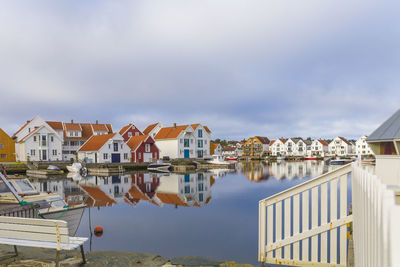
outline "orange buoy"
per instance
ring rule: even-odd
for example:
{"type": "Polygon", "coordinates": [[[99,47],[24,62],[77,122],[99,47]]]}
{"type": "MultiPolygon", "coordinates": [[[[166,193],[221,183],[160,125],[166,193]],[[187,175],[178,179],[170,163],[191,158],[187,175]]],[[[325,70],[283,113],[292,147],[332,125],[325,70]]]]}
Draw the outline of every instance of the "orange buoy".
{"type": "Polygon", "coordinates": [[[94,232],[95,236],[99,237],[102,236],[103,232],[103,228],[100,226],[95,226],[94,228],[94,232]]]}

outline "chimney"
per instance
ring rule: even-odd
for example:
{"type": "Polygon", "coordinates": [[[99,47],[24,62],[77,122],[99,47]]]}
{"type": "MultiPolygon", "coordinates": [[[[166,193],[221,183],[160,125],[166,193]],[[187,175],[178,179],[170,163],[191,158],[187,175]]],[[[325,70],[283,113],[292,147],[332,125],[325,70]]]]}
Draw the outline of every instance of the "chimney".
{"type": "Polygon", "coordinates": [[[71,120],[71,124],[73,124],[74,123],[72,118],[71,120]]]}
{"type": "Polygon", "coordinates": [[[27,124],[28,123],[31,121],[27,120],[27,124]]]}
{"type": "Polygon", "coordinates": [[[98,120],[96,120],[96,124],[98,124],[98,120]]]}
{"type": "Polygon", "coordinates": [[[177,128],[177,124],[175,123],[173,124],[175,129],[177,128]]]}

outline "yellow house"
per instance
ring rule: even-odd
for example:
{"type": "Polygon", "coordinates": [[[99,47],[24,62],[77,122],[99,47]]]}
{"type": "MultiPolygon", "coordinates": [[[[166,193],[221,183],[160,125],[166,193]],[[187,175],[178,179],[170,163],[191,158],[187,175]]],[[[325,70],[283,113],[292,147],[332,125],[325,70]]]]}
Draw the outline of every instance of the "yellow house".
{"type": "Polygon", "coordinates": [[[13,162],[16,160],[15,155],[15,141],[9,136],[0,128],[0,162],[13,162]]]}
{"type": "Polygon", "coordinates": [[[269,150],[269,145],[270,141],[267,137],[255,136],[256,137],[251,137],[245,142],[243,152],[244,152],[244,156],[253,157],[260,157],[265,151],[269,150]]]}

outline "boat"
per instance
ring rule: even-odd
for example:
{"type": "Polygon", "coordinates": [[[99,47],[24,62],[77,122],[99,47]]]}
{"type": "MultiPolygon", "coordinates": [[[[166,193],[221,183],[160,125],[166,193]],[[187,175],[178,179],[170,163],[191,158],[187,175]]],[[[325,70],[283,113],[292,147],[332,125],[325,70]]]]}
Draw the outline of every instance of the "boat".
{"type": "Polygon", "coordinates": [[[230,157],[228,156],[224,158],[228,161],[238,161],[238,157],[230,157]]]}
{"type": "Polygon", "coordinates": [[[208,163],[215,164],[228,164],[228,162],[224,160],[224,157],[220,155],[212,155],[212,160],[207,161],[208,163]]]}
{"type": "Polygon", "coordinates": [[[330,165],[344,165],[352,162],[352,160],[350,159],[334,159],[336,160],[331,160],[330,163],[330,165]]]}
{"type": "Polygon", "coordinates": [[[13,177],[8,177],[1,173],[0,174],[0,204],[11,204],[13,203],[23,205],[33,205],[37,207],[38,216],[45,219],[65,220],[68,224],[69,235],[74,236],[80,223],[86,205],[82,204],[70,206],[64,201],[61,196],[55,193],[47,192],[41,192],[37,191],[27,178],[13,177]]]}
{"type": "Polygon", "coordinates": [[[171,163],[164,163],[164,162],[160,160],[154,163],[151,163],[149,164],[147,169],[150,171],[163,172],[169,172],[171,167],[172,167],[171,163]]]}
{"type": "Polygon", "coordinates": [[[308,160],[317,160],[317,157],[306,157],[303,159],[308,160]]]}
{"type": "Polygon", "coordinates": [[[87,174],[87,168],[85,167],[80,163],[73,163],[72,165],[68,166],[66,166],[68,171],[71,173],[77,173],[81,175],[82,176],[86,176],[87,174]]]}
{"type": "Polygon", "coordinates": [[[60,171],[60,168],[54,165],[49,165],[47,169],[48,170],[60,171]]]}

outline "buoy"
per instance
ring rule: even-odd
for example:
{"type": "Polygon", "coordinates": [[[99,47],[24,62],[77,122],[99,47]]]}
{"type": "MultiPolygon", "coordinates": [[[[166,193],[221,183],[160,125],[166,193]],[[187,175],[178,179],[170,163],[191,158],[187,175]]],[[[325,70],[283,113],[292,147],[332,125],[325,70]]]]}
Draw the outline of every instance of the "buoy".
{"type": "Polygon", "coordinates": [[[94,232],[95,236],[99,237],[102,236],[103,232],[103,228],[100,226],[95,226],[94,228],[94,232]]]}

